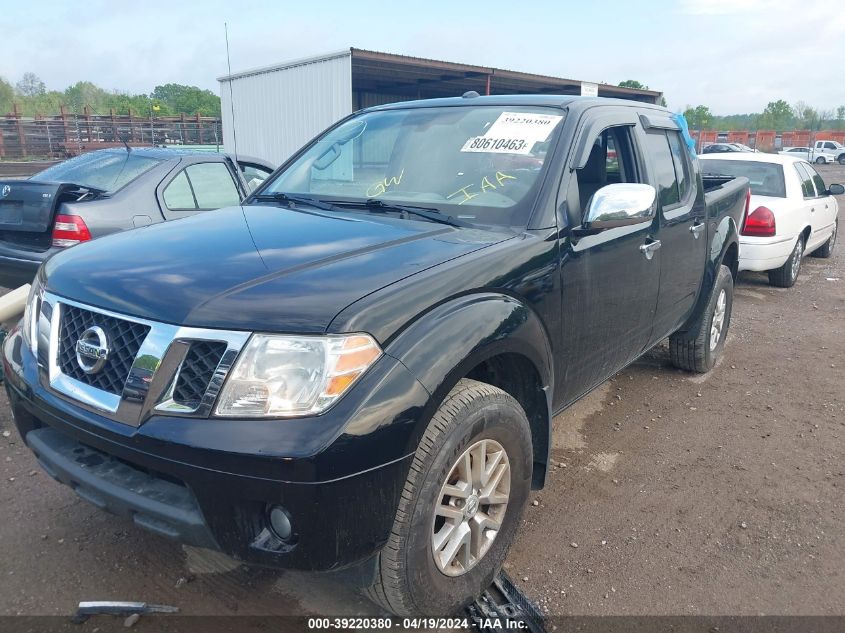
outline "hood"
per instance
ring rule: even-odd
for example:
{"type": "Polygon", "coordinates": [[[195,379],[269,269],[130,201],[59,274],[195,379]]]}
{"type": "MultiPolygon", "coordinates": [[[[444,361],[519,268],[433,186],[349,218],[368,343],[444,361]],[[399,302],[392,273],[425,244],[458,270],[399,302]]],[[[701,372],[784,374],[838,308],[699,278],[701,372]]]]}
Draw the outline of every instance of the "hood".
{"type": "Polygon", "coordinates": [[[250,205],[203,213],[185,219],[121,233],[72,248],[49,259],[44,266],[48,290],[59,295],[116,312],[169,323],[198,327],[285,332],[323,332],[340,310],[363,297],[408,276],[510,237],[509,233],[450,227],[435,223],[355,213],[329,213],[294,210],[267,205],[250,205]]]}

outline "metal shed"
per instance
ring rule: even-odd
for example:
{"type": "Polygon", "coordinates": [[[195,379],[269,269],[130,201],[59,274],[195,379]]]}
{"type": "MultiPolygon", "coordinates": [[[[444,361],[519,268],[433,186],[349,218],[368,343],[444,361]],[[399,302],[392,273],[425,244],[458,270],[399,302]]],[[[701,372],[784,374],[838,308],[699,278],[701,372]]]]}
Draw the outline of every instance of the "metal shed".
{"type": "Polygon", "coordinates": [[[494,68],[349,48],[340,51],[218,77],[220,84],[224,143],[227,151],[233,151],[236,134],[238,152],[261,157],[279,164],[321,131],[339,119],[361,108],[404,100],[456,96],[470,90],[483,94],[507,94],[536,93],[569,95],[586,94],[658,103],[663,93],[494,68]],[[234,101],[234,126],[232,115],[232,101],[234,101]]]}

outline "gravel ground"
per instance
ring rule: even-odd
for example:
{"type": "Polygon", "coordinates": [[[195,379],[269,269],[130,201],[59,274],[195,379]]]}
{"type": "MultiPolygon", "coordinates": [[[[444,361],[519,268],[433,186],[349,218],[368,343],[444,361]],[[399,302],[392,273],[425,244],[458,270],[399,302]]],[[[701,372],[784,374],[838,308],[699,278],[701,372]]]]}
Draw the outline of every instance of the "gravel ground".
{"type": "MultiPolygon", "coordinates": [[[[706,377],[692,376],[669,367],[667,347],[659,347],[556,419],[553,453],[556,464],[546,489],[535,494],[505,568],[527,594],[553,615],[635,614],[640,615],[845,614],[845,373],[845,242],[840,241],[832,260],[806,258],[798,284],[790,290],[771,288],[763,275],[743,274],[737,287],[730,337],[722,363],[706,377]]],[[[0,406],[0,615],[70,615],[80,600],[140,600],[178,605],[185,614],[202,615],[375,614],[373,607],[340,584],[322,577],[248,568],[217,554],[180,546],[135,528],[130,522],[101,512],[43,474],[12,427],[4,392],[0,406]]],[[[845,167],[822,167],[827,182],[845,182],[845,167]]]]}

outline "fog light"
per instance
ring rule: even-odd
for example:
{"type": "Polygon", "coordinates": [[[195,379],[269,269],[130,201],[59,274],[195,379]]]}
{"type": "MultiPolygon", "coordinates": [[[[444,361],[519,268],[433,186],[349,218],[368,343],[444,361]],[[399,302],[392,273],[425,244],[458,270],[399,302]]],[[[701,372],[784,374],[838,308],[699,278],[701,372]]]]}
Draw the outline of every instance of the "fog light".
{"type": "Polygon", "coordinates": [[[270,509],[269,516],[270,524],[277,537],[286,542],[292,536],[292,525],[288,514],[286,510],[280,506],[275,506],[270,509]]]}

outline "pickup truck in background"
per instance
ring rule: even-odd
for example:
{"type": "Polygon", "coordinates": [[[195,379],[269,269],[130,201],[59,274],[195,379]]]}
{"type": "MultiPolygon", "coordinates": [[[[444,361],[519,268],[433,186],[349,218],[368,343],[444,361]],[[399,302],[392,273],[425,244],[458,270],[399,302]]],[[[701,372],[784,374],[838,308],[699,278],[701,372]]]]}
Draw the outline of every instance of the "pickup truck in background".
{"type": "Polygon", "coordinates": [[[740,232],[750,192],[746,178],[704,177],[675,118],[664,108],[639,102],[568,96],[478,96],[470,92],[462,98],[399,103],[364,110],[341,121],[304,147],[240,206],[108,237],[56,254],[41,267],[20,325],[2,346],[6,386],[18,431],[48,473],[90,501],[160,534],[257,564],[314,571],[341,571],[392,614],[452,614],[488,587],[515,537],[530,491],[545,485],[554,416],[668,337],[672,363],[690,372],[708,372],[723,351],[730,322],[740,232]]]}
{"type": "Polygon", "coordinates": [[[184,217],[205,211],[239,203],[273,171],[273,166],[260,159],[238,156],[237,163],[233,156],[189,149],[127,148],[101,150],[85,153],[52,166],[24,180],[0,180],[0,286],[12,288],[31,282],[40,264],[55,253],[89,240],[117,232],[184,217]]]}
{"type": "Polygon", "coordinates": [[[805,148],[797,147],[785,148],[777,153],[784,155],[798,156],[809,162],[820,164],[833,163],[837,162],[841,165],[845,165],[845,146],[833,140],[817,140],[812,147],[805,148]]]}
{"type": "Polygon", "coordinates": [[[832,155],[822,154],[816,155],[814,149],[809,147],[787,147],[777,153],[780,155],[789,156],[802,159],[809,162],[820,164],[834,163],[836,158],[832,155]]]}

